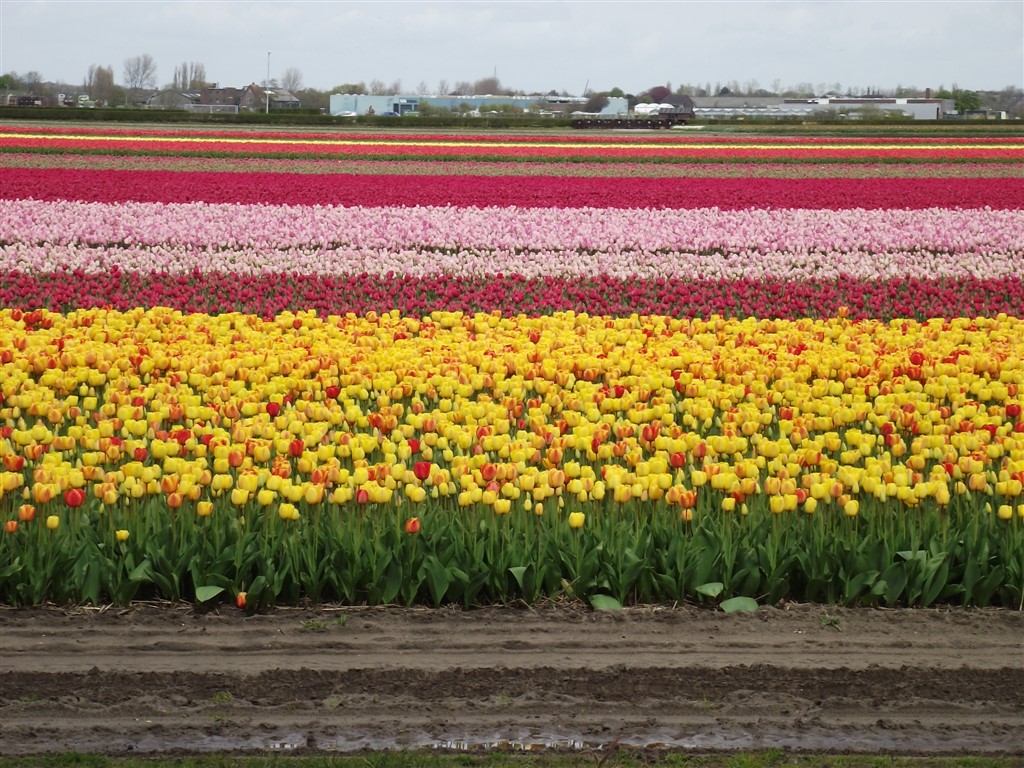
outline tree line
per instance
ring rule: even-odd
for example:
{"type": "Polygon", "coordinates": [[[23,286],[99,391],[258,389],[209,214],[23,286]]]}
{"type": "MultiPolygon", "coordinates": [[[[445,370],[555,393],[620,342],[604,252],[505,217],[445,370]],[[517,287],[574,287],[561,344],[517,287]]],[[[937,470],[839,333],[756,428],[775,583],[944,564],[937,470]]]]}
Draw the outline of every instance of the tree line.
{"type": "MultiPolygon", "coordinates": [[[[805,82],[786,86],[777,78],[767,88],[754,78],[741,83],[737,80],[682,84],[675,88],[668,82],[630,93],[618,87],[598,91],[589,89],[581,95],[587,99],[583,111],[598,111],[613,97],[625,97],[632,104],[645,101],[661,101],[671,94],[694,97],[737,96],[768,98],[812,98],[828,95],[847,98],[892,97],[922,98],[928,96],[953,100],[957,111],[961,113],[987,108],[1004,110],[1017,115],[1024,113],[1024,91],[1013,86],[984,93],[958,87],[921,88],[899,84],[892,88],[843,86],[837,82],[805,82]]],[[[93,103],[106,106],[137,105],[158,88],[157,64],[150,54],[141,54],[124,60],[119,82],[112,66],[90,65],[80,85],[45,82],[38,72],[0,74],[0,91],[19,91],[53,100],[58,94],[85,94],[93,103]]],[[[564,91],[528,92],[507,87],[494,75],[473,81],[441,79],[434,87],[422,80],[412,88],[404,87],[400,79],[387,82],[377,79],[366,82],[343,82],[327,90],[305,87],[301,70],[290,66],[277,78],[261,82],[264,87],[283,89],[298,97],[304,108],[317,111],[326,110],[332,93],[364,93],[374,95],[414,94],[420,96],[478,96],[482,95],[536,97],[575,96],[564,91]]],[[[161,86],[164,90],[195,91],[218,85],[208,75],[203,62],[184,61],[173,68],[171,80],[161,86]]],[[[244,87],[248,83],[237,83],[233,87],[244,87]]]]}

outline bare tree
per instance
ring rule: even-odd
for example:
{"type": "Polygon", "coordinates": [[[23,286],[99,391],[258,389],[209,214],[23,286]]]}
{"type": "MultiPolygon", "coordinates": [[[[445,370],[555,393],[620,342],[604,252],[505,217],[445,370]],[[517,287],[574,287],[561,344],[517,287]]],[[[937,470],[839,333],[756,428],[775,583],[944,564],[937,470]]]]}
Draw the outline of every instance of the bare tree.
{"type": "Polygon", "coordinates": [[[500,95],[502,92],[502,87],[500,81],[497,77],[486,77],[476,81],[473,85],[471,93],[475,95],[500,95]]]}
{"type": "Polygon", "coordinates": [[[281,80],[281,88],[292,93],[302,90],[303,86],[303,76],[300,70],[295,67],[289,67],[282,73],[281,80]]]}
{"type": "Polygon", "coordinates": [[[34,93],[42,82],[42,75],[37,71],[33,70],[25,73],[21,79],[24,87],[31,92],[34,93]]]}
{"type": "Polygon", "coordinates": [[[83,83],[83,88],[89,96],[92,101],[99,103],[110,103],[114,93],[114,75],[112,67],[104,67],[96,65],[90,65],[87,75],[83,83]]]}
{"type": "Polygon", "coordinates": [[[426,81],[420,81],[417,87],[416,91],[417,95],[422,96],[429,94],[429,87],[426,81]]]}
{"type": "Polygon", "coordinates": [[[369,95],[387,95],[387,85],[381,80],[375,79],[370,81],[369,88],[369,95]]]}
{"type": "Polygon", "coordinates": [[[125,87],[130,95],[134,97],[140,89],[151,89],[155,87],[156,79],[156,63],[148,53],[126,59],[124,63],[124,73],[125,87]]]}
{"type": "Polygon", "coordinates": [[[469,95],[473,94],[473,84],[467,81],[457,81],[454,85],[451,93],[455,95],[469,95]]]}
{"type": "Polygon", "coordinates": [[[395,79],[388,87],[387,85],[386,93],[390,95],[396,95],[402,92],[401,79],[395,79]]]}
{"type": "Polygon", "coordinates": [[[197,89],[207,87],[205,67],[202,63],[192,62],[183,62],[181,66],[175,68],[172,83],[172,88],[180,90],[197,89]]]}
{"type": "Polygon", "coordinates": [[[188,86],[191,89],[206,88],[208,84],[205,67],[202,63],[192,62],[192,70],[189,77],[188,86]]]}
{"type": "Polygon", "coordinates": [[[447,79],[441,79],[438,84],[437,89],[437,95],[447,95],[449,91],[449,83],[447,79]]]}

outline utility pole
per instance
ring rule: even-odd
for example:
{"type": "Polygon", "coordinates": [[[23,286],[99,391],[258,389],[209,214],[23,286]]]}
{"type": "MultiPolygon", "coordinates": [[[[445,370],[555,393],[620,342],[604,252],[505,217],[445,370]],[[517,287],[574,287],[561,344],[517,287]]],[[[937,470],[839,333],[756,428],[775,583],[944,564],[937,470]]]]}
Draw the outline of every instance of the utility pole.
{"type": "Polygon", "coordinates": [[[269,90],[270,86],[270,60],[271,52],[267,52],[267,75],[265,84],[266,104],[266,114],[269,114],[269,106],[270,94],[269,90]]]}

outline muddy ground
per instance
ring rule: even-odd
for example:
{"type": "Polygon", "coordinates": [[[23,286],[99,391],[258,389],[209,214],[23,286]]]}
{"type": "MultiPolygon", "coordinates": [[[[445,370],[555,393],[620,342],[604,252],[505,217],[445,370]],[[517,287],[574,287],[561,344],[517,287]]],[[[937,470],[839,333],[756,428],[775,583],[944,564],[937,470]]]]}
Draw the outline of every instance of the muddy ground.
{"type": "Polygon", "coordinates": [[[897,754],[1024,754],[1024,613],[1005,610],[853,610],[797,605],[735,616],[693,607],[632,609],[604,614],[567,606],[532,609],[285,609],[251,617],[231,606],[199,614],[187,606],[141,605],[126,609],[0,609],[0,755],[9,756],[67,751],[120,754],[226,751],[348,751],[386,748],[509,749],[606,749],[612,744],[705,751],[764,748],[897,754]]]}

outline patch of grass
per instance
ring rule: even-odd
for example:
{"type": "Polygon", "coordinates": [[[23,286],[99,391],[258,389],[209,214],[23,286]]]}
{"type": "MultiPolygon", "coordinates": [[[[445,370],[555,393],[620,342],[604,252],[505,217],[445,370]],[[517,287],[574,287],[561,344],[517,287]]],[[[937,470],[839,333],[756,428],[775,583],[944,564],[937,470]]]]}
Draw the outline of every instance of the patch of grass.
{"type": "Polygon", "coordinates": [[[843,632],[842,623],[840,617],[826,613],[821,616],[819,620],[822,628],[832,628],[839,632],[843,632]]]}
{"type": "Polygon", "coordinates": [[[300,629],[307,631],[324,631],[331,627],[343,627],[347,622],[349,617],[345,614],[342,614],[329,622],[322,619],[308,619],[300,621],[300,629]]]}
{"type": "Polygon", "coordinates": [[[229,691],[219,691],[212,696],[211,699],[214,703],[221,704],[227,703],[232,701],[234,697],[229,691]]]}

